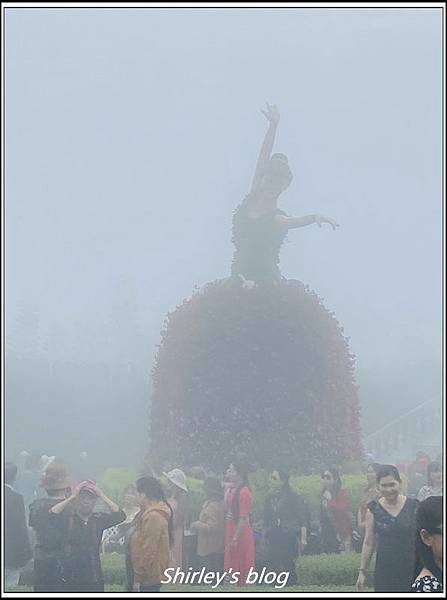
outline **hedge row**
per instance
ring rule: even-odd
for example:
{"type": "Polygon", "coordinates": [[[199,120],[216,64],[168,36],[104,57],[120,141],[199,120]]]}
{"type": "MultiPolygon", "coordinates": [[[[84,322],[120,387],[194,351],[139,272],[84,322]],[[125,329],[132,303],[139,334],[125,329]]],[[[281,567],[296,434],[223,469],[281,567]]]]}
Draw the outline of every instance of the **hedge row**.
{"type": "Polygon", "coordinates": [[[122,503],[125,491],[128,486],[135,483],[138,478],[137,472],[131,469],[125,468],[107,468],[101,476],[98,483],[100,487],[109,498],[120,504],[122,503]]]}
{"type": "MultiPolygon", "coordinates": [[[[303,585],[325,585],[323,586],[339,585],[344,586],[355,585],[358,575],[358,570],[360,566],[360,554],[354,553],[344,553],[342,554],[326,554],[303,556],[297,561],[297,569],[298,581],[303,585]]],[[[374,569],[374,561],[372,561],[367,576],[367,584],[372,585],[373,578],[372,574],[374,569]]]]}
{"type": "MultiPolygon", "coordinates": [[[[292,476],[290,479],[290,484],[293,490],[302,495],[306,501],[311,511],[315,512],[319,510],[321,490],[321,480],[320,475],[308,475],[306,476],[292,476]]],[[[252,511],[255,520],[259,519],[261,515],[265,499],[269,492],[270,476],[270,472],[259,470],[249,475],[250,486],[253,494],[253,507],[252,511]]],[[[350,509],[354,515],[356,513],[366,484],[365,475],[347,475],[342,477],[342,486],[348,490],[350,501],[350,509]]],[[[203,501],[202,481],[188,478],[188,486],[190,490],[190,508],[192,518],[196,518],[199,512],[203,501]]]]}
{"type": "MultiPolygon", "coordinates": [[[[121,504],[125,488],[131,483],[134,483],[138,476],[136,472],[125,468],[116,468],[105,471],[99,483],[106,494],[117,502],[121,504]]],[[[301,476],[291,476],[290,483],[292,488],[304,497],[311,511],[315,512],[319,511],[321,488],[321,479],[319,474],[301,476]]],[[[270,477],[270,472],[261,469],[249,474],[249,480],[253,495],[253,516],[255,520],[260,518],[265,499],[269,491],[270,477]]],[[[359,474],[342,475],[342,486],[348,490],[350,501],[350,509],[354,515],[356,514],[366,482],[366,476],[359,474]]],[[[204,498],[202,487],[202,480],[188,477],[190,520],[197,520],[204,498]]],[[[404,494],[406,485],[404,479],[404,494]]]]}

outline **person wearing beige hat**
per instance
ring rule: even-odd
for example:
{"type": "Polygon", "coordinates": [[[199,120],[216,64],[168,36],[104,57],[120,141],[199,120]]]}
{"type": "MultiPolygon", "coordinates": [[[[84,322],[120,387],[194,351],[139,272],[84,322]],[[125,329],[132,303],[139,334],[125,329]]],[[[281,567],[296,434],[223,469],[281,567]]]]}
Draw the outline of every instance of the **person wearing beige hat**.
{"type": "Polygon", "coordinates": [[[68,525],[68,519],[54,519],[50,512],[51,508],[69,495],[71,483],[64,465],[53,461],[48,463],[40,481],[40,486],[46,491],[46,497],[39,498],[33,501],[29,508],[29,526],[35,530],[36,542],[34,550],[34,573],[33,588],[35,592],[65,592],[65,584],[63,574],[63,547],[68,525]]]}
{"type": "Polygon", "coordinates": [[[168,482],[167,487],[167,499],[173,511],[173,533],[174,539],[170,554],[170,567],[184,569],[183,560],[184,530],[188,504],[188,490],[185,473],[181,470],[176,468],[168,472],[162,472],[168,482]]]}

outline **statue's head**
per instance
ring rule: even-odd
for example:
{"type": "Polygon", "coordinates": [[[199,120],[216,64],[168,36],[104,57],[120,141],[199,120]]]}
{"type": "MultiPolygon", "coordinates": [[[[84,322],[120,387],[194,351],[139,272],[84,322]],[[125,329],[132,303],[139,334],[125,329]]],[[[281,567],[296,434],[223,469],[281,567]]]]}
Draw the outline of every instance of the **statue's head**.
{"type": "Polygon", "coordinates": [[[293,178],[288,162],[287,157],[283,154],[277,153],[272,155],[266,168],[264,171],[262,179],[262,189],[273,194],[278,195],[288,188],[293,178]]]}

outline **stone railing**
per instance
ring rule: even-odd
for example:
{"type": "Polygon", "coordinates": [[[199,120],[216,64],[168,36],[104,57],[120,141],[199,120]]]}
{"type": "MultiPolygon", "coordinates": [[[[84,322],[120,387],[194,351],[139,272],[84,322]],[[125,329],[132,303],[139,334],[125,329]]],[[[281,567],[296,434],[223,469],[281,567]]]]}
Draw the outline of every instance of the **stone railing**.
{"type": "Polygon", "coordinates": [[[376,460],[393,462],[404,457],[413,457],[418,450],[424,450],[434,447],[441,447],[442,437],[442,400],[437,397],[424,402],[397,418],[391,421],[381,428],[365,437],[363,441],[366,452],[371,454],[376,460]]]}

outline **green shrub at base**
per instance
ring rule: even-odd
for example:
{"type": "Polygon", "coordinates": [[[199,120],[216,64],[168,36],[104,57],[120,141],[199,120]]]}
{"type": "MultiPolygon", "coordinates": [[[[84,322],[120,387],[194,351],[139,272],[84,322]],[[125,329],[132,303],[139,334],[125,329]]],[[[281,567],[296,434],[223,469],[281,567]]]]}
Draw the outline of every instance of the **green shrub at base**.
{"type": "MultiPolygon", "coordinates": [[[[300,557],[297,562],[297,574],[300,585],[347,586],[355,586],[358,575],[358,570],[360,566],[360,554],[354,553],[344,553],[340,554],[324,554],[305,556],[300,557]]],[[[372,562],[368,570],[367,585],[372,585],[372,575],[374,568],[374,563],[372,562]]]]}
{"type": "Polygon", "coordinates": [[[136,471],[128,468],[109,468],[104,471],[99,480],[98,485],[109,498],[121,505],[122,503],[125,489],[130,485],[135,483],[138,478],[136,471]]]}
{"type": "MultiPolygon", "coordinates": [[[[125,468],[110,468],[105,471],[100,478],[99,485],[110,498],[121,504],[125,488],[130,484],[135,482],[138,476],[135,471],[125,468]]],[[[320,474],[309,475],[291,476],[290,481],[292,489],[303,496],[312,512],[318,512],[320,504],[321,484],[320,474]]],[[[270,471],[259,469],[249,474],[249,480],[253,495],[253,503],[252,514],[255,521],[260,520],[266,496],[269,492],[270,478],[270,471]]],[[[342,474],[342,486],[349,492],[350,509],[355,517],[366,482],[365,475],[342,474]]],[[[203,481],[189,476],[187,482],[189,493],[189,515],[191,520],[197,520],[205,497],[203,491],[203,481]]]]}
{"type": "MultiPolygon", "coordinates": [[[[320,507],[321,488],[322,490],[321,478],[319,474],[312,475],[292,475],[290,478],[290,485],[293,490],[303,496],[309,508],[313,512],[318,512],[320,507]]],[[[253,495],[253,513],[255,518],[259,518],[262,512],[265,499],[269,491],[269,480],[270,472],[263,470],[259,470],[249,475],[250,484],[253,495]]],[[[348,490],[349,498],[349,507],[354,516],[357,514],[357,510],[366,484],[366,479],[364,475],[349,475],[342,475],[342,487],[348,490]]]]}
{"type": "MultiPolygon", "coordinates": [[[[306,501],[310,510],[315,513],[319,511],[321,490],[321,480],[320,475],[314,474],[315,475],[295,476],[291,476],[290,480],[290,484],[293,490],[302,495],[306,501]]],[[[270,478],[270,471],[259,469],[249,474],[249,481],[253,496],[252,514],[255,521],[260,520],[262,513],[265,499],[269,492],[270,478]]],[[[358,507],[366,484],[366,479],[364,475],[353,475],[350,474],[342,476],[342,482],[343,488],[348,489],[350,509],[354,517],[356,516],[358,507]]],[[[193,519],[197,518],[204,500],[204,495],[202,489],[203,482],[197,479],[187,478],[187,484],[190,491],[189,498],[190,511],[193,519]]]]}
{"type": "Polygon", "coordinates": [[[127,579],[124,554],[112,553],[110,554],[106,554],[101,556],[102,569],[105,583],[109,585],[118,585],[125,588],[127,579]]]}

